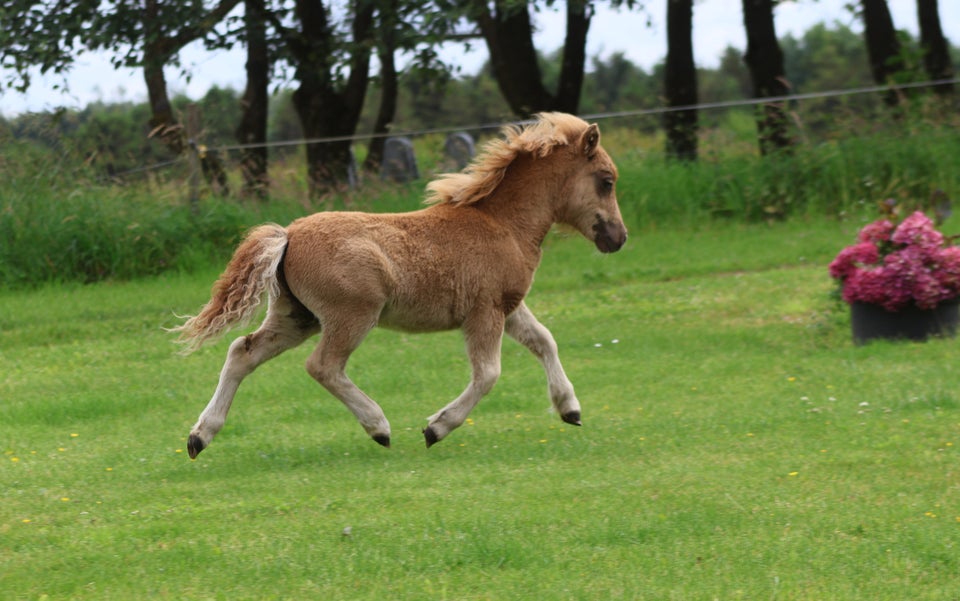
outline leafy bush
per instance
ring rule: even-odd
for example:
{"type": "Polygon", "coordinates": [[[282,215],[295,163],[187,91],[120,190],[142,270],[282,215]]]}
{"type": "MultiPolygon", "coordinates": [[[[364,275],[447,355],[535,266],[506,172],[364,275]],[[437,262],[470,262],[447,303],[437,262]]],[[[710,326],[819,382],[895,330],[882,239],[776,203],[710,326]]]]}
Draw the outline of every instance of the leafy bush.
{"type": "Polygon", "coordinates": [[[795,215],[814,214],[841,217],[855,213],[873,213],[876,203],[891,197],[898,199],[926,198],[939,188],[954,198],[960,190],[960,141],[954,133],[956,124],[915,118],[879,131],[847,136],[841,139],[798,144],[788,153],[760,158],[755,152],[742,152],[743,137],[720,137],[712,131],[701,142],[701,160],[693,164],[671,162],[659,155],[637,157],[626,151],[613,155],[622,169],[618,191],[624,210],[637,224],[672,222],[678,219],[736,218],[748,221],[781,220],[795,215]]]}
{"type": "Polygon", "coordinates": [[[6,183],[0,201],[0,287],[19,287],[54,281],[92,282],[110,278],[127,279],[174,269],[188,269],[219,254],[219,248],[233,244],[247,220],[240,208],[229,204],[209,206],[205,203],[193,211],[178,200],[170,199],[169,193],[153,194],[141,189],[96,183],[82,168],[67,171],[63,164],[72,164],[67,157],[56,157],[25,144],[17,144],[17,153],[0,164],[0,175],[6,183]]]}

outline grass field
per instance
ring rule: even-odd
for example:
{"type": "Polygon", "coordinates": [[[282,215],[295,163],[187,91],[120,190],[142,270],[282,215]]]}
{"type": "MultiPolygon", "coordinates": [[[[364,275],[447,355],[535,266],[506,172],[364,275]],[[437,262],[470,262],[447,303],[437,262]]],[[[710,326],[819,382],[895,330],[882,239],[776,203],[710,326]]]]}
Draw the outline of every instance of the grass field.
{"type": "Polygon", "coordinates": [[[960,598],[960,383],[957,341],[852,346],[846,309],[832,302],[826,264],[852,237],[857,224],[798,220],[774,225],[726,225],[636,234],[621,253],[602,257],[580,238],[552,235],[528,305],[554,333],[584,409],[584,427],[569,427],[548,411],[544,376],[534,358],[512,340],[504,343],[502,379],[462,428],[428,451],[420,433],[427,417],[461,391],[469,371],[457,333],[414,336],[376,330],[351,360],[352,378],[383,406],[394,428],[392,450],[372,443],[345,408],[312,381],[301,368],[311,344],[274,359],[245,381],[224,430],[195,462],[185,455],[186,434],[212,392],[228,341],[182,358],[163,329],[204,302],[217,271],[88,286],[50,286],[27,292],[0,294],[0,476],[0,597],[7,599],[845,599],[881,600],[960,598]]]}

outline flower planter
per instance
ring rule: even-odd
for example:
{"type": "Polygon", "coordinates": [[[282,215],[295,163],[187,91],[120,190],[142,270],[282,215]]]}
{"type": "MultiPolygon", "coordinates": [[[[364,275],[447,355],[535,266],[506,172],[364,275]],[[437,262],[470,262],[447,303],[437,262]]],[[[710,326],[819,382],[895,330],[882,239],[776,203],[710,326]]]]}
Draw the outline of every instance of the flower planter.
{"type": "Polygon", "coordinates": [[[851,320],[853,340],[856,345],[862,345],[874,339],[904,339],[918,341],[923,341],[932,336],[943,337],[955,337],[960,316],[960,300],[954,299],[941,303],[932,309],[920,309],[912,304],[899,311],[891,312],[880,306],[861,302],[851,303],[851,320]]]}
{"type": "MultiPolygon", "coordinates": [[[[922,341],[932,336],[952,337],[956,335],[960,309],[960,247],[951,243],[956,237],[947,237],[937,230],[932,220],[921,211],[916,211],[896,225],[887,218],[865,225],[858,234],[857,243],[842,250],[829,266],[830,275],[840,282],[843,299],[851,305],[853,343],[860,345],[874,339],[904,339],[922,341]],[[920,309],[918,305],[932,309],[920,309]]],[[[889,208],[895,206],[895,201],[889,200],[884,204],[889,208]]]]}

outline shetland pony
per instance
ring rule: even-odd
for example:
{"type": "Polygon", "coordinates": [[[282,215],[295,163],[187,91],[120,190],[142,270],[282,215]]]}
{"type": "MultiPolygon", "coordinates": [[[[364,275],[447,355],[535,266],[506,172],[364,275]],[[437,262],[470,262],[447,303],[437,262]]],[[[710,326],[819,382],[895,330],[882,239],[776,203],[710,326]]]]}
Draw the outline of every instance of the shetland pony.
{"type": "Polygon", "coordinates": [[[622,248],[628,235],[615,196],[616,166],[600,144],[599,127],[563,113],[542,113],[528,126],[507,126],[462,173],[443,175],[428,184],[427,208],[407,213],[320,212],[297,220],[286,227],[266,223],[249,232],[212,288],[212,299],[195,315],[176,328],[187,353],[253,316],[264,294],[268,299],[266,315],[259,329],[232,342],[215,391],[190,433],[187,447],[192,459],[208,446],[222,427],[240,382],[262,363],[322,332],[319,343],[306,362],[306,371],[353,413],[370,437],[383,446],[390,446],[390,426],[380,406],[351,381],[344,369],[351,354],[375,325],[417,333],[461,328],[473,374],[464,392],[429,418],[423,434],[428,448],[459,426],[499,378],[501,344],[504,331],[531,351],[546,371],[550,399],[563,422],[580,426],[582,409],[560,362],[554,338],[523,303],[541,258],[541,243],[554,223],[571,225],[606,254],[622,248]]]}

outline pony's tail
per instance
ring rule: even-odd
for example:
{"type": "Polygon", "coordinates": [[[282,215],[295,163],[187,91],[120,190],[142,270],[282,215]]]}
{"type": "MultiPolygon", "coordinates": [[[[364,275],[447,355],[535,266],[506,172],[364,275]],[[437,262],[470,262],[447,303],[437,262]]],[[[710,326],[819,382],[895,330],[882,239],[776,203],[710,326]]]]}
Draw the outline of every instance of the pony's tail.
{"type": "Polygon", "coordinates": [[[276,298],[280,293],[277,271],[284,254],[288,240],[286,229],[276,224],[265,224],[251,230],[237,248],[224,271],[213,286],[211,298],[198,315],[189,317],[183,324],[169,330],[179,333],[178,342],[183,345],[185,354],[197,349],[205,343],[218,337],[231,327],[249,322],[261,302],[264,291],[269,291],[270,298],[276,298]]]}

